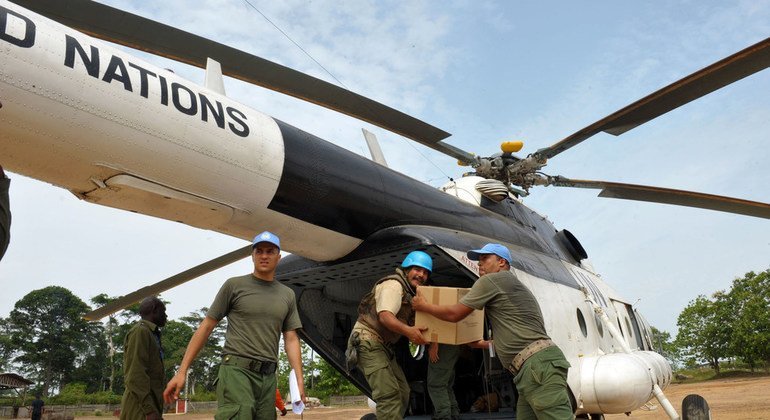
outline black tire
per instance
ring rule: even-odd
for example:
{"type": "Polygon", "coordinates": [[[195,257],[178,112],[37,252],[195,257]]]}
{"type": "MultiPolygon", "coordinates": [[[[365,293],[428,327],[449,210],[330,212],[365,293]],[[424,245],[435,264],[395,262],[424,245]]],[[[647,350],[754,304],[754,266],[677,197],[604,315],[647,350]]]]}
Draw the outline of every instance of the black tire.
{"type": "Polygon", "coordinates": [[[711,420],[710,409],[706,401],[702,396],[695,394],[690,394],[683,399],[682,404],[682,420],[711,420]]]}

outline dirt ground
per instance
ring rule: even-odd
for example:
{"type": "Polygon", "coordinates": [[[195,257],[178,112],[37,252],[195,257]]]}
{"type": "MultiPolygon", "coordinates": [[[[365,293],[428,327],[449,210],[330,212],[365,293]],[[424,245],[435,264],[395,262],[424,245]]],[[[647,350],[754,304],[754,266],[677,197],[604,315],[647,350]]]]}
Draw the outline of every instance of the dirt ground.
{"type": "MultiPolygon", "coordinates": [[[[689,394],[698,393],[706,399],[711,409],[713,420],[770,419],[770,376],[760,378],[743,378],[716,380],[691,384],[674,384],[668,387],[665,393],[677,411],[681,411],[681,400],[689,394]]],[[[303,414],[302,419],[325,420],[357,420],[363,415],[372,411],[368,408],[354,407],[324,407],[320,408],[307,409],[303,414]]],[[[607,420],[636,419],[668,419],[661,407],[653,410],[636,410],[629,416],[622,414],[610,415],[606,416],[607,420]]],[[[205,414],[165,415],[166,420],[200,420],[213,418],[213,413],[205,414]]],[[[99,420],[104,420],[106,417],[78,417],[78,419],[99,420]]],[[[290,413],[284,418],[288,420],[301,417],[290,413]]]]}

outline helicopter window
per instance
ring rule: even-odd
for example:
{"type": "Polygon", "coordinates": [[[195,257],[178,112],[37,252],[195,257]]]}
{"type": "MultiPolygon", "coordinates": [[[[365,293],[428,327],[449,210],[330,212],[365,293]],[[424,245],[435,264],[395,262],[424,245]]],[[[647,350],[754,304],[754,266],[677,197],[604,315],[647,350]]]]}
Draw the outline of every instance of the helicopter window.
{"type": "Polygon", "coordinates": [[[630,321],[628,317],[625,317],[625,321],[627,328],[629,332],[630,337],[633,337],[633,330],[631,327],[630,321]]]}
{"type": "Polygon", "coordinates": [[[576,313],[577,315],[577,320],[581,331],[585,338],[586,336],[587,338],[587,325],[581,310],[578,308],[576,313]]]}
{"type": "Polygon", "coordinates": [[[603,337],[603,326],[602,321],[598,314],[594,313],[594,316],[597,329],[598,333],[600,337],[603,337]]]}

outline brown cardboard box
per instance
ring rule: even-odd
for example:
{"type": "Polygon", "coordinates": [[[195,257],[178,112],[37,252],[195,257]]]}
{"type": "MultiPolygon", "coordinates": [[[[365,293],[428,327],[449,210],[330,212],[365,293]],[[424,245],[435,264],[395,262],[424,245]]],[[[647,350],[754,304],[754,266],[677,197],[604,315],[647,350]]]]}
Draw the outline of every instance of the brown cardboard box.
{"type": "MultiPolygon", "coordinates": [[[[484,310],[475,310],[461,321],[456,323],[440,320],[424,312],[416,312],[415,325],[429,327],[422,334],[427,341],[448,344],[463,344],[480,340],[483,336],[484,310]]],[[[417,291],[430,303],[441,305],[449,305],[457,303],[470,289],[462,288],[420,286],[417,291]]]]}

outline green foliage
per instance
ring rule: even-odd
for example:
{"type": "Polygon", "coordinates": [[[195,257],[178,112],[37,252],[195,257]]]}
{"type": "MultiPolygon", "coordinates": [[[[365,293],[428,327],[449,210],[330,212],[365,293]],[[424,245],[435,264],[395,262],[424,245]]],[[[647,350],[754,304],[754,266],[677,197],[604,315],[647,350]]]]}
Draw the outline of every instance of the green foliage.
{"type": "Polygon", "coordinates": [[[653,326],[651,326],[653,344],[656,348],[667,360],[675,369],[682,364],[682,354],[681,350],[677,344],[672,338],[670,333],[666,331],[660,330],[653,326]]]}
{"type": "Polygon", "coordinates": [[[51,404],[69,405],[82,404],[86,402],[86,384],[82,383],[71,383],[64,386],[58,395],[50,398],[51,404]]]}
{"type": "Polygon", "coordinates": [[[683,350],[685,358],[692,362],[696,360],[706,360],[715,371],[719,373],[719,360],[730,356],[730,339],[732,331],[731,320],[733,315],[726,294],[722,292],[718,292],[713,295],[713,300],[700,295],[693,301],[680,313],[677,323],[679,329],[676,340],[677,345],[683,350]]]}
{"type": "MultiPolygon", "coordinates": [[[[222,349],[228,321],[224,319],[219,322],[210,335],[208,340],[191,366],[188,380],[191,394],[194,395],[200,392],[211,392],[215,391],[215,381],[218,373],[218,369],[222,354],[222,349]]],[[[188,316],[180,318],[180,321],[190,328],[191,333],[196,330],[208,312],[208,308],[204,307],[195,312],[191,312],[188,316]]],[[[178,360],[176,367],[181,361],[181,355],[178,360]]],[[[186,347],[182,349],[182,356],[184,351],[186,347]]]]}
{"type": "Polygon", "coordinates": [[[14,359],[26,374],[42,383],[43,393],[47,394],[50,387],[68,383],[72,378],[76,368],[83,364],[82,355],[89,353],[89,349],[93,344],[95,326],[83,320],[82,315],[89,311],[90,307],[67,289],[57,286],[50,286],[43,289],[32,291],[17,302],[8,319],[11,343],[19,353],[14,359]]]}
{"type": "Polygon", "coordinates": [[[162,330],[162,344],[164,351],[164,360],[165,376],[168,381],[175,373],[177,368],[180,364],[188,343],[194,332],[192,328],[184,323],[178,321],[170,320],[162,330]]]}
{"type": "Polygon", "coordinates": [[[361,391],[357,388],[346,378],[323,358],[319,358],[317,365],[318,375],[313,390],[313,396],[314,396],[328,403],[329,397],[333,395],[360,395],[361,391]]]}
{"type": "Polygon", "coordinates": [[[770,269],[758,274],[752,272],[746,273],[744,277],[735,279],[729,292],[719,291],[710,299],[700,295],[683,310],[678,319],[679,332],[675,343],[682,349],[687,367],[693,368],[702,360],[706,360],[715,371],[717,378],[720,374],[720,359],[734,356],[745,362],[750,370],[754,371],[757,366],[764,365],[766,370],[770,365],[770,290],[770,269]]]}
{"type": "Polygon", "coordinates": [[[729,295],[730,302],[736,314],[732,323],[731,349],[733,354],[744,360],[753,372],[758,363],[767,366],[770,361],[770,269],[758,274],[749,271],[743,278],[735,279],[729,295]]]}

